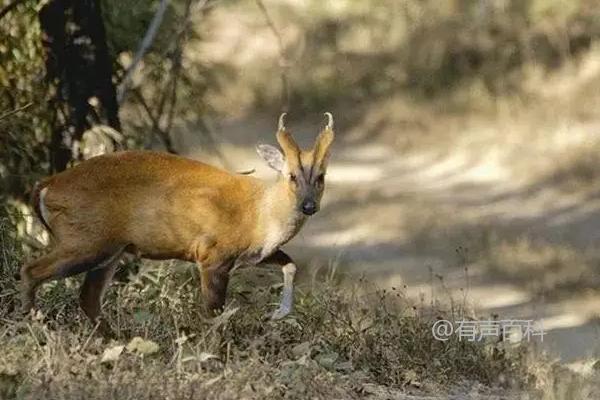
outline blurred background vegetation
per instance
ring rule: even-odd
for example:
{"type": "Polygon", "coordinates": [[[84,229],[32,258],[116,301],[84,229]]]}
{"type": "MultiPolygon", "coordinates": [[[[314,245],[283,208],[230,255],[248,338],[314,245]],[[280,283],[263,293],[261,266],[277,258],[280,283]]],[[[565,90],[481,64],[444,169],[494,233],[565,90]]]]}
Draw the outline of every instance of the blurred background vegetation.
{"type": "MultiPolygon", "coordinates": [[[[493,96],[523,93],[524,76],[534,69],[552,70],[590,50],[600,35],[600,9],[594,0],[502,0],[404,1],[384,0],[364,1],[342,0],[322,2],[314,0],[274,2],[236,1],[211,1],[199,7],[197,2],[177,0],[169,2],[158,33],[135,76],[133,88],[120,108],[125,148],[148,147],[159,144],[172,150],[173,125],[198,127],[209,137],[215,123],[235,109],[291,109],[300,114],[344,104],[362,104],[402,91],[428,99],[446,95],[452,91],[474,86],[493,96]],[[240,48],[211,41],[215,31],[245,36],[247,44],[240,48]],[[265,36],[256,32],[272,30],[271,41],[264,43],[265,36]]],[[[26,199],[34,181],[52,170],[49,150],[58,107],[53,98],[51,82],[47,82],[41,31],[37,16],[45,2],[24,0],[3,17],[0,32],[0,109],[4,114],[28,105],[27,109],[0,119],[0,174],[2,201],[26,199]]],[[[151,0],[101,1],[100,2],[113,69],[113,81],[117,88],[161,2],[151,0]]]]}
{"type": "MultiPolygon", "coordinates": [[[[600,35],[600,8],[595,0],[371,0],[300,1],[234,0],[87,0],[78,4],[98,11],[105,29],[113,90],[118,96],[127,87],[119,105],[119,121],[111,123],[97,89],[83,89],[84,123],[78,137],[73,108],[68,101],[79,91],[63,83],[71,72],[61,75],[49,70],[58,55],[49,51],[51,41],[40,25],[40,16],[48,6],[64,7],[67,18],[79,18],[82,25],[90,22],[74,14],[72,1],[3,0],[0,32],[0,218],[6,218],[30,247],[35,228],[27,205],[31,190],[38,179],[95,154],[122,148],[155,148],[190,154],[190,137],[206,152],[218,155],[222,165],[228,166],[217,145],[237,135],[246,148],[256,137],[251,115],[271,115],[291,110],[292,122],[328,109],[335,112],[342,136],[347,130],[367,141],[379,140],[384,130],[388,133],[383,142],[393,144],[398,152],[415,145],[444,148],[449,130],[442,128],[464,115],[469,122],[489,104],[493,108],[504,99],[515,99],[516,108],[525,108],[535,103],[555,70],[584,70],[588,54],[597,54],[600,35]],[[154,18],[165,8],[158,30],[133,73],[129,71],[154,18]],[[245,121],[246,128],[232,131],[226,140],[222,138],[223,125],[232,120],[245,121]],[[56,163],[57,154],[67,155],[63,163],[56,163]],[[431,115],[441,119],[434,125],[431,115]]],[[[595,170],[596,157],[588,150],[585,159],[576,155],[574,162],[563,161],[560,171],[550,172],[547,180],[595,170]]],[[[84,36],[65,21],[64,47],[81,56],[85,65],[98,44],[86,47],[84,36]]],[[[577,113],[593,112],[594,103],[582,100],[577,113]]],[[[82,70],[84,87],[97,75],[82,70]]],[[[520,132],[524,142],[531,133],[520,132]]]]}
{"type": "MultiPolygon", "coordinates": [[[[67,18],[82,18],[72,13],[73,0],[0,0],[0,233],[2,256],[0,305],[11,310],[16,306],[17,283],[13,277],[23,257],[39,249],[41,236],[26,204],[36,180],[97,154],[120,149],[151,148],[214,159],[224,167],[246,163],[256,140],[272,140],[272,126],[279,112],[288,111],[292,128],[309,128],[324,111],[334,112],[338,134],[323,209],[295,242],[303,265],[316,253],[350,271],[353,261],[359,271],[383,276],[386,284],[417,294],[424,304],[423,291],[447,294],[456,289],[473,296],[481,311],[531,317],[541,303],[549,307],[542,314],[568,351],[583,353],[598,343],[600,264],[600,182],[600,4],[595,0],[81,0],[78,6],[100,11],[110,65],[111,89],[119,102],[118,123],[110,120],[106,105],[88,85],[83,88],[84,130],[75,133],[70,98],[78,92],[64,83],[65,75],[49,74],[48,38],[40,25],[40,12],[49,5],[64,7],[67,18]],[[162,15],[159,27],[133,73],[130,68],[156,15],[162,15]],[[67,155],[66,163],[56,163],[58,153],[67,155]]],[[[75,303],[65,286],[51,286],[45,310],[73,319],[75,303]]],[[[424,339],[429,321],[415,325],[402,321],[422,334],[420,346],[409,342],[384,356],[415,359],[415,349],[430,354],[431,338],[424,339]]],[[[65,22],[67,36],[62,43],[87,63],[95,48],[65,22]]],[[[463,366],[472,373],[477,360],[506,363],[476,347],[474,358],[463,366]]],[[[320,314],[310,294],[304,293],[303,319],[320,314]]],[[[170,332],[179,328],[166,321],[174,312],[166,305],[157,324],[170,332]]],[[[244,321],[254,338],[261,305],[244,321]]],[[[122,297],[148,305],[153,297],[140,291],[139,297],[122,297]]],[[[432,370],[435,375],[456,358],[451,354],[432,370]]],[[[289,348],[308,334],[284,336],[289,348]]],[[[545,370],[538,374],[553,389],[558,386],[545,370]]],[[[381,336],[389,335],[387,311],[384,315],[381,336]]],[[[76,335],[81,342],[80,323],[64,335],[76,335]]],[[[218,340],[219,352],[229,354],[225,342],[218,340]]],[[[361,357],[372,354],[373,348],[363,345],[361,357]]],[[[326,333],[327,346],[340,337],[326,333]]],[[[153,339],[162,343],[162,331],[155,330],[153,339]]],[[[369,365],[388,361],[378,355],[369,365]]],[[[132,333],[144,334],[139,321],[132,333]]],[[[351,344],[337,352],[351,354],[351,344]]],[[[159,283],[148,291],[172,285],[159,283]]],[[[179,298],[181,287],[169,294],[179,298]]],[[[567,387],[581,386],[575,379],[567,387]]],[[[118,293],[130,290],[122,284],[118,293]]]]}
{"type": "MultiPolygon", "coordinates": [[[[594,86],[585,84],[597,58],[600,33],[600,9],[596,0],[369,0],[302,1],[232,0],[90,0],[74,3],[69,0],[2,0],[0,30],[0,217],[7,218],[21,235],[33,230],[27,203],[33,186],[38,179],[95,154],[122,148],[155,148],[190,154],[191,142],[205,152],[216,154],[224,167],[230,165],[219,151],[219,144],[236,138],[246,148],[263,127],[252,122],[253,115],[271,115],[291,110],[292,122],[328,110],[334,111],[341,134],[367,141],[382,140],[400,153],[416,146],[429,149],[445,147],[451,131],[468,129],[473,120],[487,118],[477,135],[515,121],[500,121],[486,114],[486,107],[497,110],[509,99],[508,114],[515,114],[544,100],[546,87],[560,98],[567,99],[565,87],[581,90],[568,101],[578,122],[594,121],[595,108],[594,86]],[[98,44],[86,47],[86,37],[66,22],[62,46],[80,57],[76,62],[90,66],[56,74],[57,54],[39,19],[49,6],[63,7],[66,18],[79,18],[82,25],[91,23],[73,11],[75,4],[97,13],[105,29],[112,90],[119,98],[117,121],[111,119],[97,87],[94,64],[88,61],[98,44]],[[161,14],[159,28],[134,71],[129,71],[154,18],[161,14]],[[77,112],[68,101],[77,95],[83,103],[82,121],[77,122],[77,112]],[[236,119],[248,128],[233,129],[224,139],[223,125],[236,119]],[[64,83],[74,71],[80,75],[79,87],[64,83]],[[556,75],[567,81],[567,85],[556,84],[556,75]]],[[[589,186],[594,180],[598,157],[594,146],[583,145],[569,154],[555,154],[561,146],[549,139],[537,147],[561,160],[552,171],[539,172],[547,182],[577,181],[589,186]]],[[[534,127],[515,131],[511,126],[494,136],[510,136],[511,143],[541,143],[534,127]]],[[[528,118],[532,126],[557,114],[548,106],[528,118]]],[[[517,158],[506,163],[530,172],[538,167],[522,164],[522,146],[517,158]]],[[[74,63],[66,57],[62,64],[74,63]]]]}

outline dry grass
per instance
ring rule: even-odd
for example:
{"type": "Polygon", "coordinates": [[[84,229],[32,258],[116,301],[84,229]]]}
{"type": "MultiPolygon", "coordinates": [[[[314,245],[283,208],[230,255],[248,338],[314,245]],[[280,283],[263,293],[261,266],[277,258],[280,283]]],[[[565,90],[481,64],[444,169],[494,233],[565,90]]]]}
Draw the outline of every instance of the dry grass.
{"type": "Polygon", "coordinates": [[[436,254],[451,269],[456,263],[456,248],[465,249],[466,255],[458,257],[460,265],[469,268],[472,272],[490,277],[495,282],[510,282],[527,290],[533,295],[544,294],[548,299],[568,296],[588,290],[597,291],[600,286],[600,274],[598,270],[600,255],[593,247],[580,245],[564,240],[552,240],[534,232],[528,231],[528,226],[517,226],[500,223],[496,220],[483,218],[472,221],[465,221],[445,210],[426,205],[420,208],[416,206],[411,208],[412,214],[406,217],[406,223],[412,230],[410,251],[419,254],[436,254]]]}
{"type": "Polygon", "coordinates": [[[378,290],[361,281],[354,290],[342,290],[329,281],[299,290],[294,316],[273,323],[266,317],[278,297],[278,274],[250,269],[235,274],[231,287],[230,302],[224,314],[211,320],[202,314],[196,278],[186,267],[178,264],[146,265],[126,282],[117,282],[109,292],[105,304],[105,314],[116,330],[118,339],[111,342],[96,336],[77,308],[76,279],[47,284],[39,294],[39,313],[22,319],[16,314],[15,276],[21,257],[6,230],[2,234],[1,320],[0,337],[0,397],[8,399],[65,399],[86,398],[97,399],[220,398],[356,398],[375,393],[374,388],[401,391],[444,391],[459,382],[477,382],[485,387],[495,386],[521,388],[531,383],[532,377],[523,370],[523,348],[508,349],[496,344],[473,343],[451,339],[445,342],[435,340],[431,333],[431,322],[444,314],[415,307],[397,291],[387,292],[378,290]],[[263,281],[274,283],[249,289],[249,275],[264,274],[263,281]]]}
{"type": "Polygon", "coordinates": [[[578,250],[565,244],[552,244],[539,240],[533,240],[527,236],[518,236],[514,238],[501,238],[494,235],[485,250],[479,254],[479,261],[494,272],[506,278],[522,282],[530,286],[533,291],[556,294],[561,290],[570,291],[574,288],[598,288],[600,276],[594,271],[598,262],[597,257],[578,250]]]}
{"type": "Polygon", "coordinates": [[[482,223],[477,226],[450,228],[448,235],[450,243],[459,243],[468,250],[468,258],[463,262],[473,270],[481,270],[498,281],[508,281],[523,287],[533,294],[545,294],[549,299],[588,289],[596,290],[600,284],[600,276],[597,271],[599,261],[597,252],[590,250],[583,250],[563,242],[559,243],[548,241],[540,237],[533,236],[521,230],[482,223]]]}

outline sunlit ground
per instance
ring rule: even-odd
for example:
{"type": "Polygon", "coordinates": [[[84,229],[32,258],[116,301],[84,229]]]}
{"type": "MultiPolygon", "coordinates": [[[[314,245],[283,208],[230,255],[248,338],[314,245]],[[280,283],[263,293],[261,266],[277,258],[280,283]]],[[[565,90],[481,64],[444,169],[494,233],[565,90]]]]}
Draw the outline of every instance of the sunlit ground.
{"type": "MultiPolygon", "coordinates": [[[[598,123],[583,122],[557,105],[553,117],[547,118],[550,103],[529,111],[516,106],[513,113],[492,113],[471,118],[467,115],[450,127],[440,126],[431,129],[447,131],[437,145],[402,151],[382,139],[368,141],[356,140],[358,127],[348,127],[350,132],[339,132],[327,176],[328,184],[322,210],[287,247],[307,266],[335,260],[338,271],[349,279],[361,275],[385,287],[404,287],[407,295],[421,301],[447,304],[450,296],[473,315],[484,319],[496,314],[501,319],[532,319],[542,323],[547,334],[540,346],[568,362],[581,362],[587,357],[600,355],[600,293],[593,289],[598,282],[597,260],[593,245],[600,239],[600,197],[594,184],[567,186],[552,177],[558,158],[578,151],[580,144],[598,142],[598,123]],[[550,152],[558,143],[563,153],[550,152]]],[[[274,143],[274,121],[267,116],[227,120],[222,125],[221,148],[230,169],[239,170],[255,169],[258,176],[274,180],[274,174],[262,164],[249,145],[258,142],[274,143]]],[[[317,116],[309,121],[289,126],[301,144],[307,147],[317,134],[322,121],[317,116]]],[[[196,157],[221,162],[215,157],[194,149],[190,154],[196,157]]],[[[391,122],[387,128],[388,135],[404,135],[391,122]]]]}
{"type": "MultiPolygon", "coordinates": [[[[600,95],[600,52],[596,51],[550,76],[533,67],[522,84],[531,97],[491,98],[475,84],[453,99],[422,103],[402,94],[374,101],[359,112],[348,105],[325,110],[334,112],[338,134],[327,176],[327,188],[321,210],[287,247],[306,268],[333,264],[349,283],[362,275],[384,287],[399,287],[419,302],[459,303],[470,315],[484,319],[496,314],[501,319],[532,319],[542,323],[547,334],[540,346],[568,362],[584,365],[586,357],[600,356],[600,278],[598,271],[600,253],[595,250],[600,239],[600,181],[594,179],[598,159],[592,149],[600,149],[600,95]]],[[[256,176],[274,180],[275,175],[258,158],[251,147],[258,142],[275,144],[276,111],[269,115],[248,113],[243,106],[249,94],[232,82],[221,97],[227,117],[219,125],[217,140],[224,158],[207,151],[204,143],[184,129],[177,137],[179,148],[188,149],[187,154],[220,164],[235,171],[254,169],[256,176]]],[[[197,55],[230,61],[251,72],[258,53],[275,60],[277,49],[256,39],[251,46],[240,50],[234,43],[245,43],[244,23],[236,27],[227,23],[213,33],[216,45],[226,36],[231,47],[205,47],[197,55]]],[[[321,114],[300,118],[291,110],[288,126],[303,148],[311,145],[323,122],[321,114]]],[[[284,33],[292,44],[298,33],[292,27],[284,33]]],[[[271,34],[266,30],[257,36],[271,34]]]]}

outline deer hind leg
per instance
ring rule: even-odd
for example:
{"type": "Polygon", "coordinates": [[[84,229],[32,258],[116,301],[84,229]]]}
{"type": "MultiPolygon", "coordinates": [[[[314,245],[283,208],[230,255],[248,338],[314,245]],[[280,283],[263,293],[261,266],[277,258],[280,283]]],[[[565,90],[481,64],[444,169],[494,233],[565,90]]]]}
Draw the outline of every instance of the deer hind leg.
{"type": "Polygon", "coordinates": [[[98,331],[105,336],[113,336],[112,330],[109,324],[105,320],[100,318],[102,300],[105,290],[110,283],[117,267],[116,261],[112,265],[97,269],[87,272],[86,276],[80,290],[80,307],[93,325],[98,323],[98,331]]]}
{"type": "Polygon", "coordinates": [[[99,323],[98,331],[105,336],[114,336],[109,324],[103,319],[99,319],[101,311],[102,301],[105,291],[112,280],[117,268],[118,262],[124,251],[122,250],[116,252],[102,263],[99,267],[88,272],[80,289],[80,307],[93,324],[99,323]]]}
{"type": "Polygon", "coordinates": [[[210,313],[215,314],[223,310],[225,304],[227,288],[229,280],[229,264],[221,264],[216,267],[208,268],[201,268],[201,290],[206,303],[207,308],[210,313]]]}
{"type": "Polygon", "coordinates": [[[46,255],[39,258],[23,266],[20,271],[21,279],[21,294],[23,311],[26,313],[34,307],[35,297],[35,293],[37,289],[42,283],[53,279],[64,278],[88,271],[100,265],[114,254],[114,249],[112,252],[93,250],[68,249],[56,248],[46,255]]]}
{"type": "Polygon", "coordinates": [[[23,313],[28,313],[34,306],[36,289],[43,281],[47,277],[51,276],[56,264],[60,263],[62,258],[66,256],[59,251],[55,250],[45,255],[38,258],[22,266],[20,271],[21,283],[21,297],[23,313]]]}

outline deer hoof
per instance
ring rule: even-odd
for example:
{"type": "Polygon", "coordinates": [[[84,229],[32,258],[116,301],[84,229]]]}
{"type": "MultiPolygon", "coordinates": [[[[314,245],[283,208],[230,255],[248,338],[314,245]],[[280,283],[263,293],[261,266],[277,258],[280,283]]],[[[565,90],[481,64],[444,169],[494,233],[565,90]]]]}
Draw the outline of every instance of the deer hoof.
{"type": "Polygon", "coordinates": [[[272,320],[279,320],[290,314],[291,310],[291,308],[287,307],[281,307],[281,306],[272,314],[271,319],[272,320]]]}

